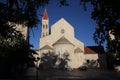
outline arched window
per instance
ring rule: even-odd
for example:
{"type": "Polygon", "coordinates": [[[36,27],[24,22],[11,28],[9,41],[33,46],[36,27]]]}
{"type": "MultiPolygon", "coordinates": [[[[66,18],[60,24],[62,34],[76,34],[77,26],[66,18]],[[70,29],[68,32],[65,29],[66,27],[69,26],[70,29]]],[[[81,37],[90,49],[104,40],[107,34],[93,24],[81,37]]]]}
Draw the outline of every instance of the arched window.
{"type": "Polygon", "coordinates": [[[44,30],[45,26],[43,23],[43,28],[44,30]]]}
{"type": "Polygon", "coordinates": [[[46,30],[48,27],[46,23],[46,25],[46,30]]]}
{"type": "Polygon", "coordinates": [[[43,34],[43,38],[45,36],[44,32],[43,34]]]}

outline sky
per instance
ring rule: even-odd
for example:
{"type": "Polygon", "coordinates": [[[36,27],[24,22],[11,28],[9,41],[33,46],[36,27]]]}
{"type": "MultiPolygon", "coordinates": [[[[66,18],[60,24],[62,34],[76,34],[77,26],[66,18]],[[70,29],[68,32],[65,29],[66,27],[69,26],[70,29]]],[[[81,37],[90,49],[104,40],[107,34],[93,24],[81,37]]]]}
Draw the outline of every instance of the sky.
{"type": "MultiPolygon", "coordinates": [[[[59,20],[59,19],[63,18],[70,24],[74,27],[75,35],[75,37],[79,40],[84,43],[85,46],[97,46],[97,43],[96,45],[93,39],[93,34],[95,31],[96,24],[94,20],[91,19],[91,15],[92,7],[91,5],[87,5],[87,11],[84,11],[83,7],[79,5],[81,4],[80,3],[79,1],[81,0],[68,0],[68,1],[70,5],[68,6],[61,6],[60,8],[58,0],[51,0],[51,2],[43,8],[43,7],[38,10],[38,17],[40,20],[41,21],[42,20],[42,16],[44,12],[45,8],[46,8],[48,14],[49,20],[49,27],[59,20]]],[[[41,35],[41,22],[39,22],[39,23],[36,28],[31,29],[30,32],[30,43],[34,46],[33,49],[39,49],[39,42],[41,35]]]]}

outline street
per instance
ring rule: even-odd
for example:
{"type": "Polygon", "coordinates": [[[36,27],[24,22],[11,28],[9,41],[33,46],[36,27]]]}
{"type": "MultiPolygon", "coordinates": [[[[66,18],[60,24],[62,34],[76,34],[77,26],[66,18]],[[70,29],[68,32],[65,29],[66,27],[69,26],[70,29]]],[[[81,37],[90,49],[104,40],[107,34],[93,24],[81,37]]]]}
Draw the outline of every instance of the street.
{"type": "Polygon", "coordinates": [[[72,70],[74,71],[61,71],[57,70],[51,71],[38,71],[38,74],[35,68],[30,68],[32,69],[29,69],[25,75],[23,77],[19,78],[19,80],[22,78],[22,80],[24,79],[25,80],[36,80],[34,79],[39,80],[119,80],[120,78],[120,72],[110,71],[106,70],[94,69],[89,69],[86,71],[72,70]]]}
{"type": "Polygon", "coordinates": [[[97,69],[89,69],[85,71],[76,70],[68,71],[52,70],[45,71],[43,70],[36,70],[36,68],[35,67],[27,69],[27,71],[25,71],[21,74],[11,74],[12,76],[9,75],[9,77],[5,76],[7,77],[0,77],[0,80],[120,80],[120,72],[112,71],[97,69]]]}

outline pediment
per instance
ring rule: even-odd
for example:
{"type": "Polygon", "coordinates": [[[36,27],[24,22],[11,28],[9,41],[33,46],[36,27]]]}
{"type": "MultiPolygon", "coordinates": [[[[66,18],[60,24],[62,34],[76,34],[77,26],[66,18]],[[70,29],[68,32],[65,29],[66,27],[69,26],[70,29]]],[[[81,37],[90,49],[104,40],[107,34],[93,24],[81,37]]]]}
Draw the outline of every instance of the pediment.
{"type": "Polygon", "coordinates": [[[54,28],[59,26],[57,25],[61,26],[65,26],[73,29],[72,25],[66,20],[63,18],[62,18],[59,20],[54,24],[53,24],[51,28],[54,28]]]}
{"type": "Polygon", "coordinates": [[[51,47],[52,46],[47,45],[43,46],[40,50],[45,49],[49,49],[53,50],[53,48],[51,47]]]}
{"type": "Polygon", "coordinates": [[[75,45],[73,43],[68,40],[68,39],[63,36],[64,37],[62,37],[53,44],[53,45],[58,44],[70,44],[75,45]]]}
{"type": "Polygon", "coordinates": [[[78,46],[74,51],[76,53],[78,53],[83,52],[78,46]]]}

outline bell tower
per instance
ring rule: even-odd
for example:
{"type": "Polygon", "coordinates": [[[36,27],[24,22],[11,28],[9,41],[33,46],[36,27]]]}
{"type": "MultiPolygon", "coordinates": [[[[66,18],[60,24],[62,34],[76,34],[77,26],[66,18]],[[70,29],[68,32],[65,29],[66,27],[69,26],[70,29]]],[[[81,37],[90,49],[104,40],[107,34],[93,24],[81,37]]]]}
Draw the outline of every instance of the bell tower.
{"type": "Polygon", "coordinates": [[[49,35],[49,22],[48,15],[46,10],[45,8],[44,13],[42,19],[42,32],[41,37],[45,37],[49,35]]]}

